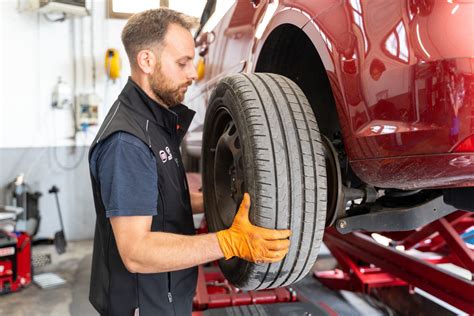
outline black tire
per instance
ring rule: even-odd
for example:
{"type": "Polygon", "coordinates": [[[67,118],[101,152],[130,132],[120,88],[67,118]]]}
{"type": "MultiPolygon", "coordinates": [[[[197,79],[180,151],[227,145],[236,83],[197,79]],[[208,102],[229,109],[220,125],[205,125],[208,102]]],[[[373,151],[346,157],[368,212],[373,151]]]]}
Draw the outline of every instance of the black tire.
{"type": "Polygon", "coordinates": [[[271,288],[286,286],[298,281],[309,272],[315,261],[321,244],[325,222],[327,185],[323,147],[315,117],[305,96],[299,87],[289,79],[276,74],[257,73],[232,75],[221,80],[211,96],[205,119],[202,150],[203,168],[203,185],[206,215],[209,231],[217,231],[230,227],[244,192],[249,192],[251,197],[250,222],[261,227],[292,230],[290,250],[282,261],[274,264],[254,264],[238,258],[218,261],[227,279],[241,289],[248,290],[271,288]]]}

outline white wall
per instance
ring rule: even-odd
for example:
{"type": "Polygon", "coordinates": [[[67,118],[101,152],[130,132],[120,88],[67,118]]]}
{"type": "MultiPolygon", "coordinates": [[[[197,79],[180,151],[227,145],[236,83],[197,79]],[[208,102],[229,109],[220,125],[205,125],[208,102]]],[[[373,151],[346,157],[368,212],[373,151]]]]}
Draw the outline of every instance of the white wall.
{"type": "MultiPolygon", "coordinates": [[[[63,22],[50,22],[39,12],[17,12],[17,0],[0,0],[0,144],[0,148],[61,146],[74,144],[70,137],[74,135],[71,109],[58,110],[51,107],[51,94],[59,76],[72,86],[73,80],[73,28],[75,32],[77,93],[93,92],[91,71],[92,67],[90,22],[94,18],[94,56],[97,72],[96,93],[103,101],[100,111],[100,121],[125,83],[130,72],[127,58],[120,40],[120,33],[127,20],[106,19],[106,0],[94,0],[92,16],[67,20],[63,22]],[[104,70],[104,56],[107,48],[117,48],[121,54],[123,67],[122,80],[115,83],[107,80],[104,70]]],[[[81,132],[77,137],[77,145],[89,145],[97,129],[91,128],[86,138],[81,132]]],[[[92,4],[89,0],[89,10],[92,4]]]]}
{"type": "MultiPolygon", "coordinates": [[[[51,237],[59,228],[58,217],[54,197],[46,192],[54,184],[60,188],[60,198],[67,239],[87,239],[93,236],[95,217],[87,160],[88,147],[95,135],[97,128],[91,128],[87,136],[79,133],[76,144],[78,148],[73,147],[74,143],[70,138],[73,134],[73,122],[71,109],[56,110],[51,107],[51,94],[59,76],[72,85],[73,71],[72,30],[74,26],[76,37],[77,93],[93,92],[91,71],[92,65],[91,50],[90,17],[53,23],[46,20],[44,16],[36,12],[17,12],[17,0],[0,0],[0,205],[6,204],[5,186],[20,173],[25,173],[25,180],[30,186],[32,191],[39,191],[43,193],[39,206],[42,218],[38,237],[51,237]],[[77,164],[74,170],[64,169],[77,164]]],[[[103,101],[99,110],[101,121],[126,82],[130,72],[127,58],[121,43],[120,34],[127,20],[106,19],[106,0],[94,0],[93,6],[94,32],[94,54],[97,70],[96,92],[103,101]],[[107,81],[104,69],[104,56],[107,48],[117,48],[122,56],[122,80],[115,83],[107,81]]]]}
{"type": "MultiPolygon", "coordinates": [[[[91,37],[94,43],[94,56],[97,72],[95,92],[102,100],[99,110],[99,124],[127,81],[130,71],[127,58],[119,37],[127,20],[106,19],[106,0],[88,0],[88,7],[92,12],[92,16],[67,20],[63,22],[50,22],[39,12],[18,12],[18,0],[0,0],[0,205],[7,204],[5,186],[21,173],[25,173],[25,180],[33,191],[43,192],[39,206],[42,218],[38,237],[50,237],[60,228],[54,197],[46,192],[53,184],[61,188],[59,194],[67,239],[87,239],[93,236],[95,217],[87,160],[87,150],[98,129],[92,127],[87,134],[79,133],[75,142],[70,138],[74,135],[72,109],[52,109],[51,104],[52,91],[59,77],[73,86],[73,65],[76,64],[77,94],[93,92],[92,75],[91,37]],[[105,50],[109,48],[117,48],[122,58],[122,79],[114,83],[107,80],[104,69],[105,50]],[[92,38],[90,29],[92,18],[95,31],[92,38]],[[73,37],[75,46],[76,59],[73,59],[73,37]],[[75,169],[66,168],[76,165],[75,169]]],[[[202,11],[204,0],[190,1],[170,2],[171,7],[177,9],[184,8],[191,14],[202,11]]]]}

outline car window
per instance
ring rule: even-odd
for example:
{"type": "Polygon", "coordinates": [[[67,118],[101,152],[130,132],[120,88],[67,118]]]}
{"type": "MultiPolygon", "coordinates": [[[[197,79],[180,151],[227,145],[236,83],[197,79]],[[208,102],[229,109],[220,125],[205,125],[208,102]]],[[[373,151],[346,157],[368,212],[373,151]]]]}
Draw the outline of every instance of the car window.
{"type": "Polygon", "coordinates": [[[229,10],[235,4],[236,0],[210,0],[210,2],[214,2],[215,7],[213,11],[210,15],[208,19],[202,27],[202,31],[205,32],[209,32],[213,30],[217,25],[219,22],[229,10]]]}
{"type": "Polygon", "coordinates": [[[208,0],[203,10],[200,20],[200,25],[202,26],[209,20],[210,16],[214,13],[216,5],[216,0],[208,0]]]}

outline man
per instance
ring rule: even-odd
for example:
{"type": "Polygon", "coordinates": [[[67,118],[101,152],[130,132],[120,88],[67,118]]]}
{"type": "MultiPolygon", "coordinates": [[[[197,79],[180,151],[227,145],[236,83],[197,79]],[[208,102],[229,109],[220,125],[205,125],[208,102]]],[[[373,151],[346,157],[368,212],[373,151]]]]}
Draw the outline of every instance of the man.
{"type": "Polygon", "coordinates": [[[223,258],[229,259],[235,256],[254,262],[277,262],[286,255],[289,245],[290,230],[271,230],[254,226],[248,220],[250,198],[246,193],[231,228],[214,233],[195,236],[191,210],[202,212],[202,195],[194,194],[190,196],[179,151],[179,145],[195,113],[181,104],[188,87],[197,76],[193,63],[195,43],[189,30],[193,25],[185,15],[168,9],[157,9],[139,13],[130,18],[122,33],[122,39],[131,65],[131,77],[106,117],[90,149],[89,160],[97,219],[94,241],[90,296],[91,304],[103,315],[190,315],[197,281],[197,265],[223,258]]]}

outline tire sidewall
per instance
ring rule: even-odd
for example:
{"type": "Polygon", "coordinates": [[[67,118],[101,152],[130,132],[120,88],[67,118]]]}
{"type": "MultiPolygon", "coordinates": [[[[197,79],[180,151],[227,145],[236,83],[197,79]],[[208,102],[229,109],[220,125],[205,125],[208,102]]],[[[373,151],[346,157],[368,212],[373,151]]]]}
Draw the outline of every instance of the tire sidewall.
{"type": "MultiPolygon", "coordinates": [[[[217,130],[205,127],[210,127],[221,111],[226,111],[231,117],[235,124],[241,140],[243,165],[245,166],[244,180],[246,184],[246,192],[255,192],[255,186],[253,173],[254,167],[254,162],[251,158],[253,145],[249,136],[249,132],[248,127],[243,124],[246,120],[243,113],[245,109],[242,107],[242,103],[239,97],[228,82],[231,78],[226,78],[218,84],[211,96],[205,118],[203,137],[203,152],[201,157],[203,157],[203,183],[213,183],[213,164],[212,153],[206,151],[215,145],[220,134],[217,130]]],[[[229,260],[219,259],[219,266],[230,281],[234,284],[249,283],[250,272],[263,265],[258,265],[235,257],[229,260]]],[[[206,216],[209,232],[216,232],[220,230],[228,228],[218,221],[215,213],[219,211],[213,191],[203,185],[203,190],[206,216]]],[[[260,224],[254,222],[254,207],[251,205],[249,212],[249,220],[256,225],[260,224]]],[[[234,209],[220,211],[232,212],[234,216],[240,204],[236,204],[234,209]]]]}

